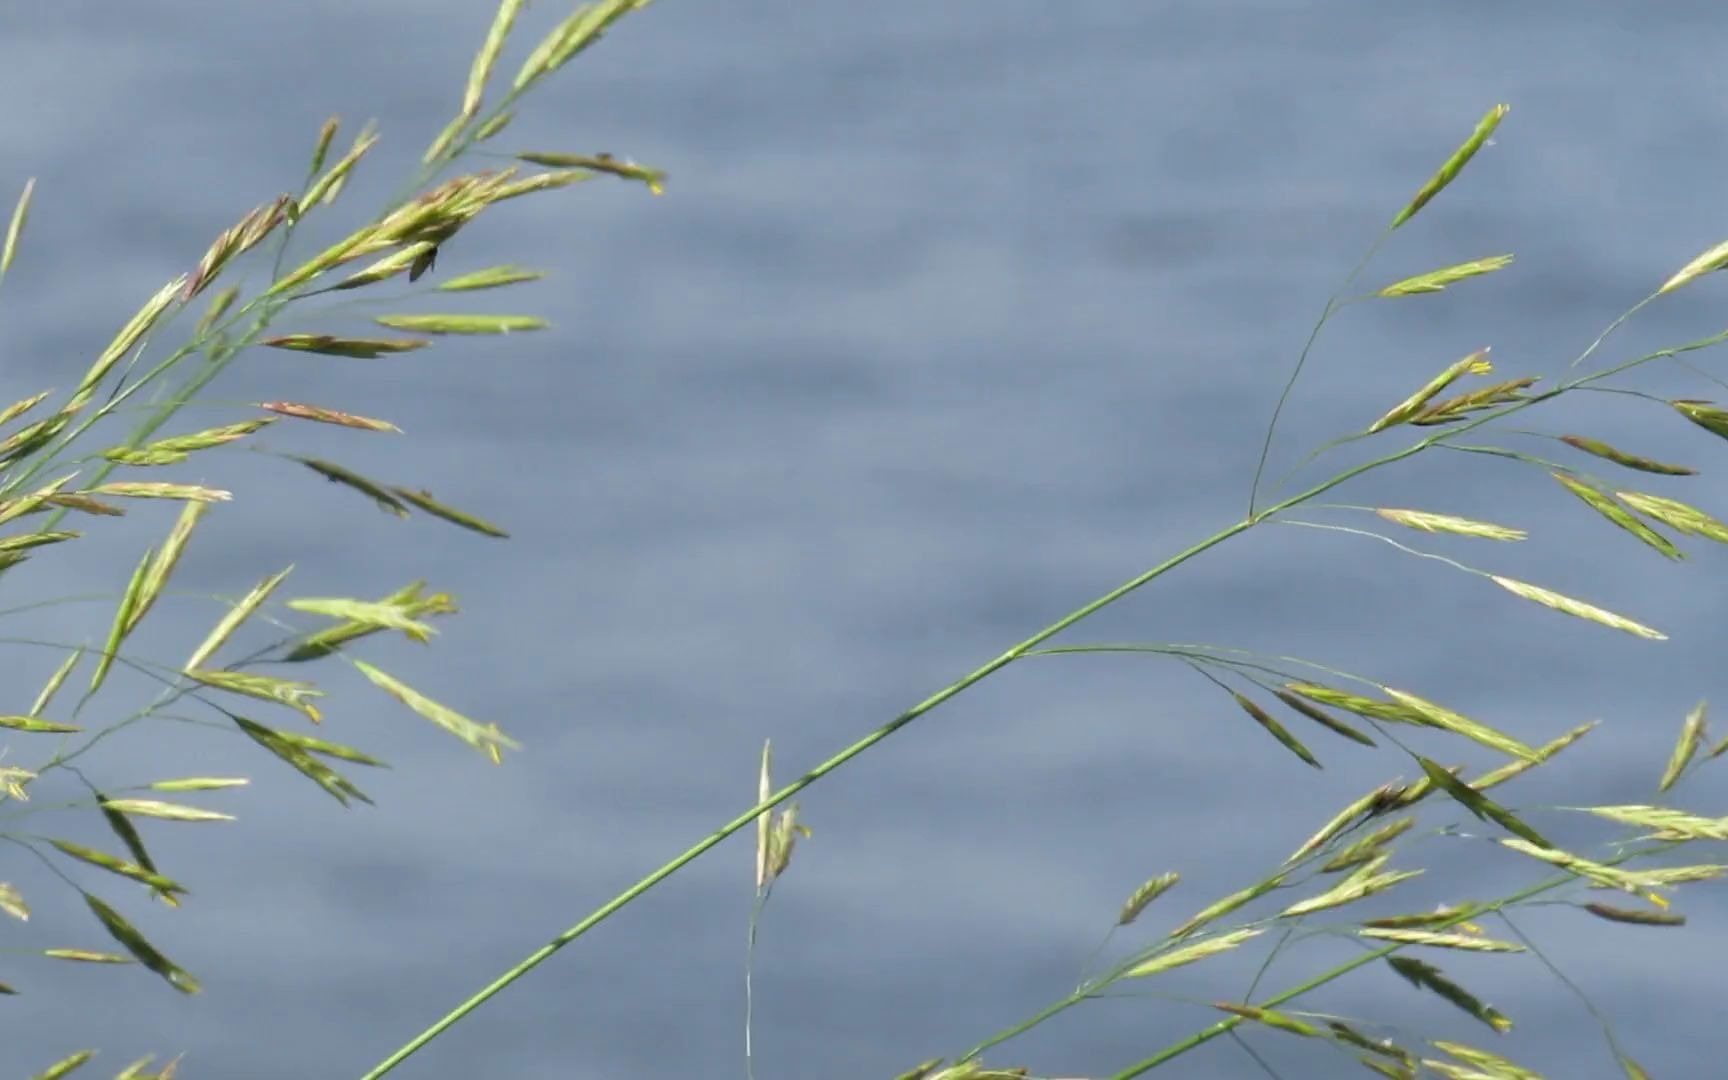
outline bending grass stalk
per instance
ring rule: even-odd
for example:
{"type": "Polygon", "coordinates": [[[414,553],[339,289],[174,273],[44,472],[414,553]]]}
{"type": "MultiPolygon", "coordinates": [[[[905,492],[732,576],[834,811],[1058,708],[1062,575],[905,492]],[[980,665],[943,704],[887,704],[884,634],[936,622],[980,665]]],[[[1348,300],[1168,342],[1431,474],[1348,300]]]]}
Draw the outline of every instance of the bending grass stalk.
{"type": "MultiPolygon", "coordinates": [[[[1257,512],[1190,547],[1060,619],[824,761],[803,776],[736,817],[522,959],[366,1072],[360,1080],[377,1080],[539,964],[761,816],[940,705],[1017,660],[1046,641],[1184,563],[1264,521],[1326,493],[1363,474],[1394,463],[1488,423],[1641,364],[1728,340],[1728,331],[1712,337],[1647,354],[1573,380],[1423,438],[1385,456],[1354,466],[1306,490],[1257,512]]],[[[1243,1018],[1221,1021],[1202,1042],[1233,1029],[1243,1018]]],[[[1388,947],[1370,958],[1394,951],[1388,947]]],[[[1268,1003],[1274,1005],[1289,998],[1280,997],[1268,1003]]],[[[1313,988],[1305,984],[1296,994],[1313,988]]]]}

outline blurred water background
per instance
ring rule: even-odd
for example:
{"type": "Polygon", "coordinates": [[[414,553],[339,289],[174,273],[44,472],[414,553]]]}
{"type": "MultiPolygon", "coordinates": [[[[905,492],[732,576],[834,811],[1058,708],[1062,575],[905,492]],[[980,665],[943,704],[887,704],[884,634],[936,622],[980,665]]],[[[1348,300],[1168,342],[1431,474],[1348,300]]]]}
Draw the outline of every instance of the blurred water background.
{"type": "MultiPolygon", "coordinates": [[[[100,1045],[109,1071],[144,1051],[187,1052],[183,1077],[354,1077],[481,983],[749,803],[763,738],[790,777],[1032,631],[1240,516],[1269,408],[1323,302],[1392,215],[1494,102],[1514,106],[1495,143],[1391,244],[1365,284],[1508,251],[1515,268],[1440,295],[1348,309],[1321,340],[1273,452],[1278,477],[1320,441],[1366,423],[1456,357],[1490,344],[1502,377],[1558,373],[1609,321],[1728,230],[1719,184],[1728,163],[1720,5],[1453,5],[987,0],[780,3],[665,1],[628,20],[529,103],[497,148],[626,154],[671,172],[666,197],[607,182],[503,206],[444,250],[440,275],[511,261],[550,271],[544,283],[486,297],[485,309],[548,314],[556,329],[366,362],[258,350],[173,429],[228,422],[246,401],[295,398],[395,420],[403,438],[278,423],[262,442],[417,486],[511,528],[509,542],[375,513],[363,499],[275,457],[219,451],[175,472],[241,493],[209,518],[137,646],[172,664],[251,583],[293,562],[291,595],[380,595],[420,576],[462,601],[431,649],[379,640],[363,654],[429,694],[506,729],[529,748],[496,769],[332,664],[325,735],[375,751],[393,766],[353,777],[379,804],[348,811],[244,740],[167,724],[127,732],[83,760],[103,786],[192,773],[246,773],[250,789],[200,800],[239,814],[237,825],[147,827],[159,865],[194,891],[177,913],[105,880],[97,884],[208,990],[185,999],[144,973],[6,960],[0,1072],[23,1076],[81,1045],[100,1045]]],[[[964,1048],[1061,996],[1135,884],[1169,868],[1186,880],[1148,919],[1147,935],[1259,877],[1345,801],[1411,764],[1313,735],[1329,769],[1305,769],[1199,677],[1167,661],[1121,656],[1028,660],[943,707],[799,800],[815,830],[771,903],[758,950],[758,1077],[883,1077],[964,1048]]],[[[235,4],[65,2],[0,12],[0,190],[39,178],[29,235],[4,291],[0,400],[68,386],[138,305],[248,209],[300,183],[319,123],[378,118],[384,135],[316,239],[366,219],[453,111],[490,2],[235,4]]],[[[1352,535],[1268,527],[1202,557],[1064,640],[1204,641],[1303,656],[1414,690],[1537,743],[1593,717],[1606,727],[1522,787],[1503,789],[1516,806],[1647,801],[1685,710],[1722,692],[1723,553],[1671,565],[1597,519],[1540,472],[1499,459],[1437,454],[1365,478],[1336,501],[1422,507],[1532,528],[1524,545],[1422,544],[1628,613],[1672,635],[1651,644],[1520,602],[1481,580],[1352,535]]],[[[518,984],[395,1074],[533,1080],[742,1075],[742,965],[753,857],[738,837],[518,984]]],[[[1554,907],[1518,923],[1628,1031],[1627,1049],[1658,1077],[1705,1076],[1723,1056],[1719,996],[1727,903],[1704,887],[1684,892],[1685,931],[1615,927],[1554,907]]],[[[174,507],[147,507],[5,575],[7,711],[22,712],[62,653],[28,643],[100,641],[129,564],[167,531],[174,507]]],[[[1218,1016],[1202,1003],[1244,993],[1252,961],[1192,967],[1156,987],[1075,1010],[993,1057],[1059,1075],[1107,1075],[1218,1016]]],[[[1533,959],[1434,957],[1519,1024],[1494,1047],[1560,1078],[1618,1075],[1584,1006],[1533,959]]],[[[1723,511],[1724,446],[1654,402],[1592,394],[1524,419],[1704,467],[1685,485],[1627,482],[1723,511]]],[[[1380,967],[1314,996],[1309,1006],[1483,1044],[1487,1030],[1380,967]]],[[[1418,848],[1432,868],[1390,911],[1473,896],[1530,878],[1514,857],[1437,839],[1418,848]]],[[[1655,304],[1604,348],[1616,360],[1721,330],[1721,283],[1707,281],[1655,304]]],[[[0,868],[36,905],[11,948],[107,943],[61,887],[15,847],[0,868]]],[[[388,285],[384,304],[308,304],[282,331],[359,331],[379,311],[436,309],[388,285]]],[[[1284,1078],[1342,1075],[1349,1061],[1297,1039],[1248,1035],[1284,1078]]],[[[1225,1039],[1157,1074],[1224,1079],[1267,1075],[1225,1039]]],[[[1344,952],[1322,940],[1294,944],[1264,985],[1280,988],[1344,952]]],[[[110,844],[92,814],[55,811],[14,827],[110,844]]],[[[1699,375],[1666,368],[1636,384],[1672,396],[1721,396],[1699,375]]],[[[151,686],[119,675],[91,724],[124,717],[151,686]]],[[[1685,804],[1722,813],[1721,769],[1698,776],[1685,804]]],[[[1578,844],[1603,835],[1555,811],[1533,819],[1578,844]]],[[[505,69],[560,11],[537,4],[505,69]]],[[[1502,443],[1586,466],[1557,445],[1508,434],[1502,443]]]]}

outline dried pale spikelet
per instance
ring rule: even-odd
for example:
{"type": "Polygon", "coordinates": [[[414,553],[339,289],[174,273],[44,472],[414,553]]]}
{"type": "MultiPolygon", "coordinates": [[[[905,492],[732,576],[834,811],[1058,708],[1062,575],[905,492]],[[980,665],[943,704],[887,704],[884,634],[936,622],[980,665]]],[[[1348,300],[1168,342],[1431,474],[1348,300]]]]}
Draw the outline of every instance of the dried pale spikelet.
{"type": "Polygon", "coordinates": [[[380,629],[400,631],[411,640],[422,643],[428,642],[436,630],[428,624],[415,618],[399,603],[369,601],[344,597],[340,598],[298,598],[288,601],[286,606],[292,610],[329,617],[380,629]]]}
{"type": "Polygon", "coordinates": [[[1434,404],[1409,419],[1410,423],[1417,426],[1431,426],[1457,422],[1466,418],[1469,413],[1489,408],[1496,405],[1526,400],[1521,391],[1540,381],[1538,377],[1521,377],[1475,390],[1434,404]]]}
{"type": "Polygon", "coordinates": [[[1452,181],[1490,137],[1510,110],[1510,105],[1498,104],[1486,113],[1469,137],[1420,189],[1412,199],[1394,218],[1390,228],[1397,228],[1411,218],[1452,181]]]}
{"type": "Polygon", "coordinates": [[[1321,872],[1334,873],[1354,868],[1384,853],[1382,849],[1414,826],[1415,818],[1403,817],[1391,821],[1354,841],[1340,850],[1321,866],[1321,872]]]}
{"type": "Polygon", "coordinates": [[[1389,956],[1386,961],[1398,974],[1419,989],[1429,990],[1499,1033],[1511,1030],[1513,1024],[1507,1017],[1443,974],[1439,968],[1418,958],[1401,956],[1389,956]]]}
{"type": "Polygon", "coordinates": [[[1386,928],[1369,926],[1356,931],[1360,936],[1409,944],[1470,951],[1510,953],[1527,951],[1523,945],[1464,934],[1444,932],[1386,928]]]}
{"type": "Polygon", "coordinates": [[[1231,950],[1264,931],[1257,929],[1242,929],[1184,946],[1153,957],[1131,968],[1123,974],[1125,978],[1136,978],[1157,974],[1231,950]]]}
{"type": "Polygon", "coordinates": [[[1600,721],[1592,721],[1577,726],[1553,740],[1537,748],[1537,758],[1515,761],[1483,774],[1468,783],[1477,792],[1485,791],[1515,777],[1544,762],[1598,726],[1600,721]]]}
{"type": "Polygon", "coordinates": [[[801,836],[808,838],[812,831],[797,820],[798,806],[794,802],[775,815],[769,834],[767,869],[768,880],[770,884],[784,874],[789,865],[797,839],[801,836]]]}
{"type": "Polygon", "coordinates": [[[3,246],[0,246],[0,276],[4,275],[10,268],[15,258],[18,244],[27,221],[29,209],[32,203],[35,179],[31,177],[26,183],[16,205],[5,235],[3,246]]]}
{"type": "Polygon", "coordinates": [[[1342,736],[1364,745],[1372,747],[1377,745],[1372,738],[1291,693],[1282,689],[1272,691],[1277,698],[1293,710],[1342,736]]]}
{"type": "Polygon", "coordinates": [[[1693,759],[1705,736],[1707,702],[1701,701],[1689,713],[1683,723],[1682,730],[1659,783],[1658,791],[1667,792],[1680,777],[1685,768],[1693,759]]]}
{"type": "MultiPolygon", "coordinates": [[[[771,811],[765,809],[756,819],[756,888],[760,891],[766,888],[771,880],[768,873],[771,824],[771,811]]],[[[765,740],[759,766],[758,785],[758,803],[766,803],[772,795],[771,771],[772,759],[771,740],[765,740]]]]}
{"type": "Polygon", "coordinates": [[[1328,891],[1290,906],[1280,913],[1280,917],[1297,916],[1340,906],[1383,892],[1404,881],[1422,874],[1421,870],[1405,871],[1373,872],[1386,856],[1377,856],[1374,860],[1363,866],[1328,891]]]}
{"type": "Polygon", "coordinates": [[[1527,531],[1450,515],[1401,508],[1376,508],[1375,513],[1385,519],[1412,529],[1433,533],[1442,533],[1504,541],[1520,541],[1527,538],[1527,531]]]}
{"type": "Polygon", "coordinates": [[[383,420],[297,402],[278,401],[257,403],[257,407],[279,414],[313,421],[366,430],[400,433],[401,429],[393,423],[383,420]]]}
{"type": "Polygon", "coordinates": [[[1152,902],[1179,882],[1180,876],[1175,872],[1167,872],[1150,879],[1137,888],[1123,904],[1116,924],[1119,928],[1131,925],[1152,902]]]}
{"type": "Polygon", "coordinates": [[[1698,536],[1721,543],[1728,543],[1728,525],[1697,508],[1676,500],[1644,493],[1624,491],[1615,494],[1638,511],[1683,533],[1698,536]]]}
{"type": "Polygon", "coordinates": [[[144,482],[116,481],[102,484],[82,494],[122,496],[136,498],[155,498],[202,502],[218,502],[231,500],[232,495],[229,491],[197,485],[162,482],[144,482]]]}
{"type": "Polygon", "coordinates": [[[1630,619],[1598,607],[1531,584],[1497,575],[1488,575],[1497,585],[1516,595],[1570,615],[1651,640],[1667,640],[1666,634],[1630,619]]]}
{"type": "Polygon", "coordinates": [[[1409,420],[1421,412],[1432,399],[1460,378],[1469,374],[1487,374],[1493,370],[1487,356],[1490,350],[1485,348],[1456,361],[1413,394],[1368,427],[1367,432],[1373,434],[1409,420]]]}
{"type": "Polygon", "coordinates": [[[1430,293],[1443,291],[1447,286],[1466,279],[1491,273],[1510,265],[1514,259],[1510,253],[1454,265],[1411,277],[1381,288],[1375,295],[1387,298],[1430,293]]]}
{"type": "Polygon", "coordinates": [[[1215,1002],[1214,1007],[1222,1011],[1289,1033],[1306,1037],[1320,1037],[1323,1033],[1317,1027],[1289,1014],[1258,1006],[1241,1003],[1215,1002]]]}
{"type": "Polygon", "coordinates": [[[1233,696],[1238,705],[1278,741],[1307,764],[1316,768],[1323,768],[1321,762],[1298,740],[1261,707],[1240,693],[1234,693],[1233,696]]]}
{"type": "Polygon", "coordinates": [[[1685,265],[1661,286],[1657,293],[1659,295],[1675,290],[1706,274],[1728,266],[1728,241],[1724,241],[1707,250],[1685,265]]]}
{"type": "Polygon", "coordinates": [[[1622,823],[1641,826],[1657,830],[1650,838],[1666,840],[1728,840],[1728,818],[1707,818],[1668,808],[1638,805],[1583,807],[1592,814],[1622,823]]]}
{"type": "Polygon", "coordinates": [[[86,651],[83,645],[72,650],[46,682],[32,705],[29,715],[38,717],[45,710],[86,651]]]}
{"type": "Polygon", "coordinates": [[[231,788],[248,786],[251,780],[241,777],[185,777],[151,782],[148,786],[151,790],[177,792],[188,791],[223,790],[231,788]]]}
{"type": "MultiPolygon", "coordinates": [[[[1719,879],[1728,874],[1728,866],[1717,864],[1693,865],[1651,869],[1638,872],[1639,881],[1654,887],[1661,887],[1719,879]]],[[[1659,897],[1654,897],[1663,907],[1667,903],[1659,897]]],[[[1647,893],[1646,899],[1653,898],[1647,893]]]]}
{"type": "Polygon", "coordinates": [[[1263,881],[1227,896],[1200,911],[1169,933],[1168,937],[1177,938],[1185,936],[1202,926],[1238,909],[1282,884],[1286,874],[1280,873],[1263,881]]]}
{"type": "Polygon", "coordinates": [[[1519,740],[1413,694],[1390,687],[1381,687],[1387,695],[1419,715],[1425,724],[1453,732],[1492,749],[1528,760],[1538,760],[1537,752],[1519,740]]]}
{"type": "Polygon", "coordinates": [[[20,921],[28,921],[30,914],[28,906],[16,888],[8,883],[0,882],[0,911],[20,921]]]}
{"type": "Polygon", "coordinates": [[[1583,909],[1600,918],[1610,921],[1628,924],[1654,926],[1681,926],[1687,923],[1686,917],[1677,913],[1657,912],[1640,909],[1629,909],[1593,902],[1587,902],[1581,905],[1583,909]]]}
{"type": "Polygon", "coordinates": [[[1561,441],[1577,449],[1595,456],[1638,471],[1664,475],[1696,475],[1697,470],[1690,467],[1665,463],[1625,452],[1601,441],[1575,435],[1560,436],[1561,441]]]}
{"type": "Polygon", "coordinates": [[[169,820],[188,822],[236,821],[233,815],[191,806],[157,800],[126,798],[107,799],[104,807],[113,812],[169,820]]]}
{"type": "Polygon", "coordinates": [[[1611,522],[1670,559],[1681,560],[1685,556],[1672,542],[1646,525],[1610,497],[1571,475],[1563,472],[1553,472],[1552,476],[1582,501],[1611,522]]]}

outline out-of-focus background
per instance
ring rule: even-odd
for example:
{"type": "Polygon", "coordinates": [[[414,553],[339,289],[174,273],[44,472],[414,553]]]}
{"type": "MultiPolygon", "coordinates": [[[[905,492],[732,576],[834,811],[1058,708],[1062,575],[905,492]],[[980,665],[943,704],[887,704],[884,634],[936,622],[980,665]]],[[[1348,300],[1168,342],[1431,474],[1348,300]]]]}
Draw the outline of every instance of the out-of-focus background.
{"type": "MultiPolygon", "coordinates": [[[[331,663],[324,735],[377,752],[392,769],[350,772],[379,805],[347,810],[244,740],[168,722],[125,732],[81,760],[92,784],[242,772],[252,787],[196,800],[240,815],[234,825],[146,825],[159,865],[194,891],[177,913],[98,873],[80,874],[208,987],[185,999],[143,971],[58,967],[28,949],[108,944],[65,887],[15,846],[0,861],[38,916],[7,928],[0,1072],[22,1076],[85,1044],[113,1070],[143,1051],[185,1052],[187,1078],[354,1077],[461,997],[750,802],[763,738],[789,777],[1065,612],[1241,516],[1267,413],[1324,301],[1395,212],[1496,101],[1514,106],[1492,147],[1390,244],[1363,287],[1467,259],[1515,251],[1513,269],[1435,296],[1348,308],[1322,339],[1273,449],[1276,478],[1322,440],[1363,426],[1455,358],[1490,344],[1501,377],[1557,374],[1607,323],[1728,230],[1719,190],[1728,147],[1718,5],[1520,5],[1515,11],[1238,2],[663,3],[628,19],[530,101],[496,149],[618,153],[670,171],[666,197],[610,181],[501,206],[444,250],[440,276],[511,261],[550,271],[544,283],[480,298],[469,309],[548,314],[556,329],[364,362],[258,350],[173,430],[232,421],[249,401],[289,398],[393,419],[401,438],[278,423],[265,447],[328,457],[507,524],[509,542],[377,513],[360,497],[273,456],[215,451],[171,473],[239,491],[207,519],[166,599],[133,642],[144,659],[177,664],[235,594],[293,562],[286,595],[381,595],[422,576],[463,603],[430,649],[378,640],[361,653],[437,699],[504,727],[528,748],[498,769],[331,663]]],[[[1269,869],[1345,801],[1413,766],[1298,727],[1329,768],[1306,769],[1193,673],[1165,660],[1092,656],[1026,661],[943,707],[799,800],[814,830],[770,904],[758,949],[757,1077],[882,1077],[966,1047],[1065,993],[1132,887],[1170,868],[1186,880],[1145,919],[1147,938],[1269,869]]],[[[39,180],[25,247],[0,296],[0,399],[69,386],[136,307],[248,209],[300,184],[319,123],[378,118],[384,138],[306,240],[331,239],[388,198],[453,111],[490,2],[14,5],[0,17],[0,190],[39,180]]],[[[1411,542],[1628,613],[1673,636],[1651,644],[1514,599],[1481,579],[1356,536],[1273,526],[1211,552],[1064,640],[1208,642],[1303,656],[1429,696],[1536,743],[1593,717],[1606,726],[1505,800],[1518,806],[1647,801],[1685,710],[1722,690],[1723,553],[1672,564],[1607,526],[1540,472],[1499,458],[1436,454],[1371,476],[1334,499],[1457,513],[1531,528],[1525,545],[1411,542]]],[[[513,987],[396,1074],[522,1080],[739,1074],[752,852],[739,837],[513,987]]],[[[1658,1076],[1699,1076],[1727,1050],[1716,1017],[1727,903],[1693,886],[1682,932],[1621,927],[1547,907],[1517,924],[1626,1029],[1626,1049],[1658,1076]]],[[[1379,967],[1313,997],[1308,1007],[1486,1044],[1557,1077],[1617,1075],[1586,1009],[1533,958],[1430,956],[1518,1023],[1503,1039],[1379,967]]],[[[6,710],[21,713],[62,654],[31,642],[99,642],[132,559],[166,532],[175,508],[146,506],[4,576],[6,710]]],[[[1067,1015],[991,1058],[1061,1075],[1107,1075],[1218,1016],[1203,1003],[1243,996],[1260,955],[1198,966],[1067,1015]]],[[[1728,448],[1653,401],[1595,394],[1518,418],[1523,429],[1588,434],[1705,470],[1685,483],[1614,477],[1723,512],[1728,448]]],[[[1530,880],[1531,867],[1476,840],[1429,839],[1399,863],[1432,867],[1382,910],[1408,910],[1530,880]]],[[[1720,331],[1722,283],[1708,280],[1652,306],[1598,354],[1611,360],[1720,331]]],[[[390,284],[372,304],[307,303],[281,331],[361,330],[375,312],[438,309],[390,284]]],[[[1349,1060],[1297,1039],[1251,1031],[1247,1041],[1286,1078],[1342,1075],[1349,1060]]],[[[1158,1075],[1217,1078],[1267,1075],[1226,1039],[1158,1075]]],[[[1262,993],[1289,984],[1350,947],[1297,939],[1263,980],[1262,993]]],[[[112,844],[89,812],[42,811],[8,828],[112,844]]],[[[82,719],[118,720],[151,691],[124,674],[82,719]]],[[[1669,368],[1635,384],[1670,396],[1723,397],[1701,376],[1669,368]]],[[[1681,789],[1685,806],[1721,813],[1722,767],[1681,789]]],[[[563,9],[542,3],[524,19],[506,74],[563,9]]],[[[1580,845],[1607,835],[1557,810],[1531,820],[1580,845]]],[[[1589,468],[1558,443],[1508,433],[1498,443],[1589,468]]],[[[1444,761],[1484,761],[1455,742],[1427,742],[1444,761]]],[[[28,764],[33,736],[12,736],[8,761],[28,764]]]]}

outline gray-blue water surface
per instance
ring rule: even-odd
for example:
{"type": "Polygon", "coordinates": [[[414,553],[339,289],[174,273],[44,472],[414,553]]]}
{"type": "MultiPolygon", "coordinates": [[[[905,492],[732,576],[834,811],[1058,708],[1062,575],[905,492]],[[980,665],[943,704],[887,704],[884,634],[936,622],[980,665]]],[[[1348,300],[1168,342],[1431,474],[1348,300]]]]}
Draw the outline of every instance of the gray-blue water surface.
{"type": "MultiPolygon", "coordinates": [[[[265,447],[328,457],[507,524],[509,542],[374,512],[364,499],[275,457],[219,450],[171,472],[238,492],[209,517],[134,649],[172,665],[252,582],[293,563],[285,596],[379,595],[420,577],[462,601],[430,648],[376,639],[360,655],[525,744],[498,769],[332,663],[323,734],[386,757],[390,771],[351,770],[378,806],[346,810],[243,739],[163,720],[117,735],[80,761],[101,787],[197,773],[252,775],[251,788],[192,799],[239,815],[228,825],[145,824],[158,865],[193,890],[177,912],[94,872],[80,873],[208,988],[186,999],[141,970],[55,966],[29,950],[107,944],[72,892],[14,845],[0,867],[36,910],[6,930],[0,1072],[22,1076],[85,1044],[112,1070],[143,1052],[184,1053],[186,1078],[353,1078],[503,968],[750,804],[763,739],[789,778],[1068,611],[1241,517],[1269,409],[1325,299],[1409,195],[1496,101],[1514,106],[1492,145],[1384,250],[1363,285],[1507,251],[1514,268],[1435,296],[1346,308],[1321,339],[1273,449],[1275,479],[1326,438],[1363,426],[1455,358],[1490,344],[1500,377],[1555,375],[1612,319],[1728,231],[1720,190],[1728,149],[1719,5],[1397,5],[991,0],[874,4],[664,1],[630,18],[529,102],[498,148],[622,153],[670,170],[666,196],[608,181],[500,206],[445,249],[441,276],[514,260],[550,276],[469,308],[548,314],[556,329],[365,362],[256,350],[171,430],[232,421],[251,400],[297,399],[395,420],[400,438],[278,423],[265,447]]],[[[969,1046],[1062,996],[1135,884],[1167,869],[1185,876],[1126,949],[1267,871],[1345,801],[1414,765],[1298,728],[1329,766],[1314,773],[1264,735],[1218,689],[1172,661],[1120,655],[1028,659],[962,695],[800,797],[814,831],[768,906],[756,957],[757,1077],[882,1077],[969,1046]]],[[[489,3],[111,4],[11,5],[0,18],[0,188],[39,178],[25,246],[2,292],[4,401],[71,385],[122,322],[249,208],[299,184],[320,121],[379,119],[384,138],[296,253],[368,218],[451,114],[489,3]]],[[[1672,636],[1649,643],[1515,599],[1482,578],[1354,534],[1269,526],[1214,549],[1062,640],[1202,642],[1302,656],[1420,693],[1537,743],[1592,718],[1605,727],[1505,798],[1569,843],[1604,839],[1555,804],[1647,802],[1684,712],[1722,690],[1723,553],[1671,564],[1597,518],[1537,469],[1501,458],[1432,453],[1338,489],[1328,502],[1419,507],[1530,527],[1524,545],[1399,539],[1636,616],[1672,636]]],[[[754,856],[736,837],[487,1004],[395,1075],[525,1079],[743,1075],[743,962],[754,856]]],[[[1621,1025],[1626,1050],[1659,1077],[1714,1075],[1726,903],[1698,885],[1679,893],[1684,931],[1614,926],[1553,906],[1516,920],[1621,1025]]],[[[1483,1044],[1561,1078],[1619,1075],[1589,1011],[1533,957],[1430,956],[1518,1022],[1503,1038],[1378,966],[1303,1000],[1309,1008],[1483,1044]]],[[[6,711],[22,712],[63,653],[30,642],[100,642],[130,562],[167,531],[175,508],[148,506],[6,574],[6,711]]],[[[1070,1012],[991,1056],[1050,1076],[1109,1075],[1217,1017],[1206,1003],[1245,996],[1263,951],[1197,966],[1070,1012]]],[[[1651,399],[1575,394],[1510,426],[1552,434],[1575,430],[1705,470],[1693,481],[1613,477],[1722,511],[1725,446],[1651,399]]],[[[1429,838],[1397,864],[1432,867],[1381,912],[1480,897],[1533,880],[1532,865],[1473,840],[1429,838]]],[[[1597,355],[1610,362],[1721,330],[1721,283],[1707,279],[1648,308],[1597,355]]],[[[282,332],[363,331],[372,313],[438,308],[388,284],[370,304],[309,303],[283,317],[282,332]]],[[[114,845],[93,813],[50,809],[75,790],[45,782],[12,831],[114,845]]],[[[1275,1032],[1244,1038],[1284,1078],[1346,1075],[1349,1058],[1275,1032]]],[[[1352,952],[1325,938],[1294,939],[1265,978],[1261,996],[1352,952]]],[[[1158,1075],[1267,1076],[1242,1045],[1220,1039],[1158,1075]]],[[[153,684],[122,672],[82,720],[110,724],[147,699],[153,684]]],[[[1721,396],[1701,375],[1670,366],[1628,384],[1673,397],[1721,396]]],[[[1681,788],[1683,806],[1722,813],[1721,764],[1681,788]]],[[[1589,469],[1579,454],[1528,434],[1476,438],[1589,469]]],[[[526,16],[506,73],[560,12],[543,3],[526,16]]],[[[1452,740],[1418,744],[1449,762],[1488,762],[1452,740]]],[[[1361,457],[1347,450],[1296,475],[1310,483],[1361,457]]],[[[1305,520],[1371,528],[1361,512],[1313,510],[1305,520]]],[[[16,735],[6,761],[29,765],[43,736],[16,735]]],[[[153,357],[183,339],[190,316],[157,337],[153,357]]]]}

